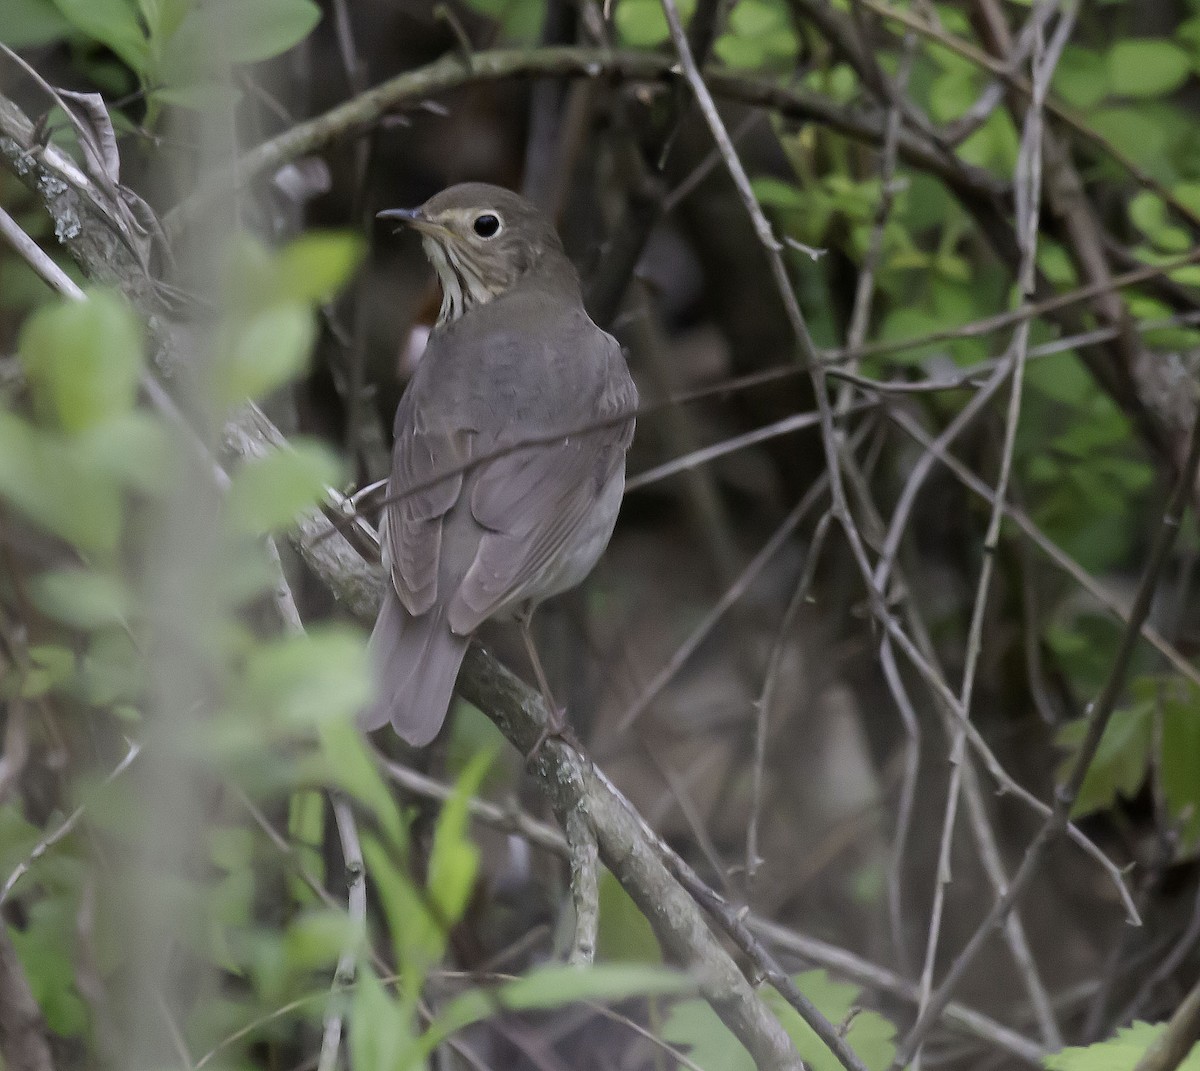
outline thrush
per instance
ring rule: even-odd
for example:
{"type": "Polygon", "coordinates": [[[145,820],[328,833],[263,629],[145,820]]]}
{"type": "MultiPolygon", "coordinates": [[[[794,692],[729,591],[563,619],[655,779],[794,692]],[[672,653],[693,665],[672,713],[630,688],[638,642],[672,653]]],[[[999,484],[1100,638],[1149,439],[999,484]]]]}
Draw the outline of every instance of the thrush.
{"type": "MultiPolygon", "coordinates": [[[[446,189],[418,208],[385,210],[378,218],[401,221],[418,231],[441,284],[442,299],[437,323],[397,409],[392,463],[380,531],[385,568],[391,577],[370,641],[377,699],[359,720],[370,731],[390,721],[398,735],[414,747],[429,744],[444,723],[457,675],[472,633],[488,618],[524,613],[525,623],[536,604],[579,583],[591,571],[611,537],[623,494],[626,451],[633,436],[637,393],[618,342],[591,320],[583,306],[579,278],[551,223],[524,198],[499,187],[471,182],[446,189]]],[[[548,691],[531,647],[540,684],[548,691]]]]}

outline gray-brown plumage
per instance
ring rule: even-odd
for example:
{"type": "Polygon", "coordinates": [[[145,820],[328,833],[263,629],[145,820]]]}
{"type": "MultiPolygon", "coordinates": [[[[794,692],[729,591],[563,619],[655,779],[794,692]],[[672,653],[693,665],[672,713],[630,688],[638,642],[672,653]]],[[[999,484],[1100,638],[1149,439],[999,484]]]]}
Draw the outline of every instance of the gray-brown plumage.
{"type": "Polygon", "coordinates": [[[583,307],[578,278],[551,224],[517,194],[494,186],[473,183],[450,187],[418,209],[385,211],[380,218],[401,219],[419,231],[444,291],[440,316],[396,413],[394,450],[381,535],[390,582],[371,640],[378,700],[360,719],[364,729],[375,729],[390,721],[398,735],[417,747],[432,741],[444,720],[469,636],[485,619],[531,606],[582,581],[611,537],[624,489],[625,452],[633,435],[637,394],[618,343],[591,321],[583,307]],[[522,441],[532,444],[490,457],[522,441]]]}

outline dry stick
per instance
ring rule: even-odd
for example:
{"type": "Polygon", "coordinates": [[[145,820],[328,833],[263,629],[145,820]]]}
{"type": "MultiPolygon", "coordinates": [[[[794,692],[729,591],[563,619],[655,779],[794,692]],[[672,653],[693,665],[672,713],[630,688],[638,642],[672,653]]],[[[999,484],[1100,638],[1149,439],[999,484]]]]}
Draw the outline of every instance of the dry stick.
{"type": "Polygon", "coordinates": [[[832,517],[826,512],[819,522],[809,543],[804,570],[780,622],[768,661],[760,694],[756,704],[756,720],[750,810],[747,826],[745,865],[747,880],[752,882],[763,860],[758,854],[758,829],[762,802],[764,769],[766,762],[766,745],[770,716],[774,703],[776,688],[787,640],[800,610],[807,602],[832,517]]]}
{"type": "Polygon", "coordinates": [[[1165,1030],[1151,1045],[1132,1071],[1173,1071],[1180,1066],[1200,1040],[1200,980],[1198,980],[1186,996],[1169,1021],[1165,1030]]]}
{"type": "Polygon", "coordinates": [[[348,913],[352,924],[335,969],[332,991],[325,1017],[322,1043],[317,1071],[332,1071],[336,1068],[343,1025],[342,995],[355,979],[359,955],[366,933],[367,898],[364,862],[354,813],[349,799],[339,792],[331,791],[329,795],[342,849],[348,890],[348,913]]]}
{"type": "MultiPolygon", "coordinates": [[[[947,794],[924,965],[921,971],[921,1014],[931,993],[946,890],[951,880],[951,858],[957,807],[965,765],[965,724],[970,717],[975,677],[983,644],[983,630],[1021,411],[1023,378],[1028,347],[1030,320],[1024,320],[1017,326],[1008,361],[1011,383],[995,495],[983,544],[983,556],[968,631],[965,663],[959,697],[959,715],[950,749],[951,773],[947,794]]],[[[1044,49],[1041,28],[1035,32],[1032,103],[1026,114],[1014,184],[1016,192],[1018,243],[1022,250],[1017,282],[1026,297],[1034,288],[1040,207],[1041,173],[1042,114],[1049,82],[1073,21],[1071,10],[1062,15],[1050,47],[1044,49]]],[[[1020,917],[1014,912],[1006,921],[1006,933],[1026,987],[1045,1042],[1052,1049],[1062,1048],[1063,1040],[1023,931],[1012,924],[1020,917]]],[[[997,891],[1003,893],[1004,877],[1002,872],[997,891]]]]}
{"type": "Polygon", "coordinates": [[[1158,529],[1131,609],[1129,625],[1123,630],[1108,678],[1087,715],[1085,734],[1073,760],[1064,784],[1057,791],[1053,810],[1029,846],[1007,892],[998,899],[955,960],[924,1011],[899,1048],[892,1066],[895,1071],[906,1066],[993,929],[1002,923],[1028,889],[1046,848],[1065,830],[1073,804],[1095,755],[1120,693],[1130,661],[1139,638],[1139,627],[1148,615],[1159,577],[1179,530],[1181,518],[1200,463],[1200,413],[1189,434],[1188,451],[1173,488],[1162,521],[1158,529]]]}

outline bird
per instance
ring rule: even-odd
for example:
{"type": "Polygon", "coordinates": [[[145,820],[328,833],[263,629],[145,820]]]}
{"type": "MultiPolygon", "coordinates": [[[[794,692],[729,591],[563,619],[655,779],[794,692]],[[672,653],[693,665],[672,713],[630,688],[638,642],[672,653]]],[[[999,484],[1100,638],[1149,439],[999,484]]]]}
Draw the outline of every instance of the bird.
{"type": "Polygon", "coordinates": [[[483,183],[463,183],[446,188],[415,209],[388,209],[377,215],[417,230],[442,288],[441,308],[423,354],[396,410],[392,461],[380,526],[380,540],[388,584],[368,646],[376,698],[359,716],[360,727],[371,732],[388,723],[409,746],[424,747],[436,737],[447,715],[456,679],[472,634],[488,618],[518,617],[555,732],[563,731],[562,711],[555,706],[527,626],[537,604],[582,582],[611,539],[623,496],[626,453],[633,437],[638,394],[619,342],[593,322],[585,309],[578,275],[552,223],[533,205],[511,190],[483,183]]]}

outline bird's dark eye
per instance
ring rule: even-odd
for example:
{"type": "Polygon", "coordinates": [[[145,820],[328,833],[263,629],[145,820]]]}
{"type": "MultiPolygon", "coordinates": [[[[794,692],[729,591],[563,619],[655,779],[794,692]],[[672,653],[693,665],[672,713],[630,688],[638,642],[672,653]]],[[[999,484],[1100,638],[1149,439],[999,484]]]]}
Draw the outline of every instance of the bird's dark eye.
{"type": "Polygon", "coordinates": [[[500,220],[496,215],[489,213],[485,213],[476,217],[473,224],[473,228],[476,234],[485,239],[493,237],[497,234],[500,228],[500,220]]]}

